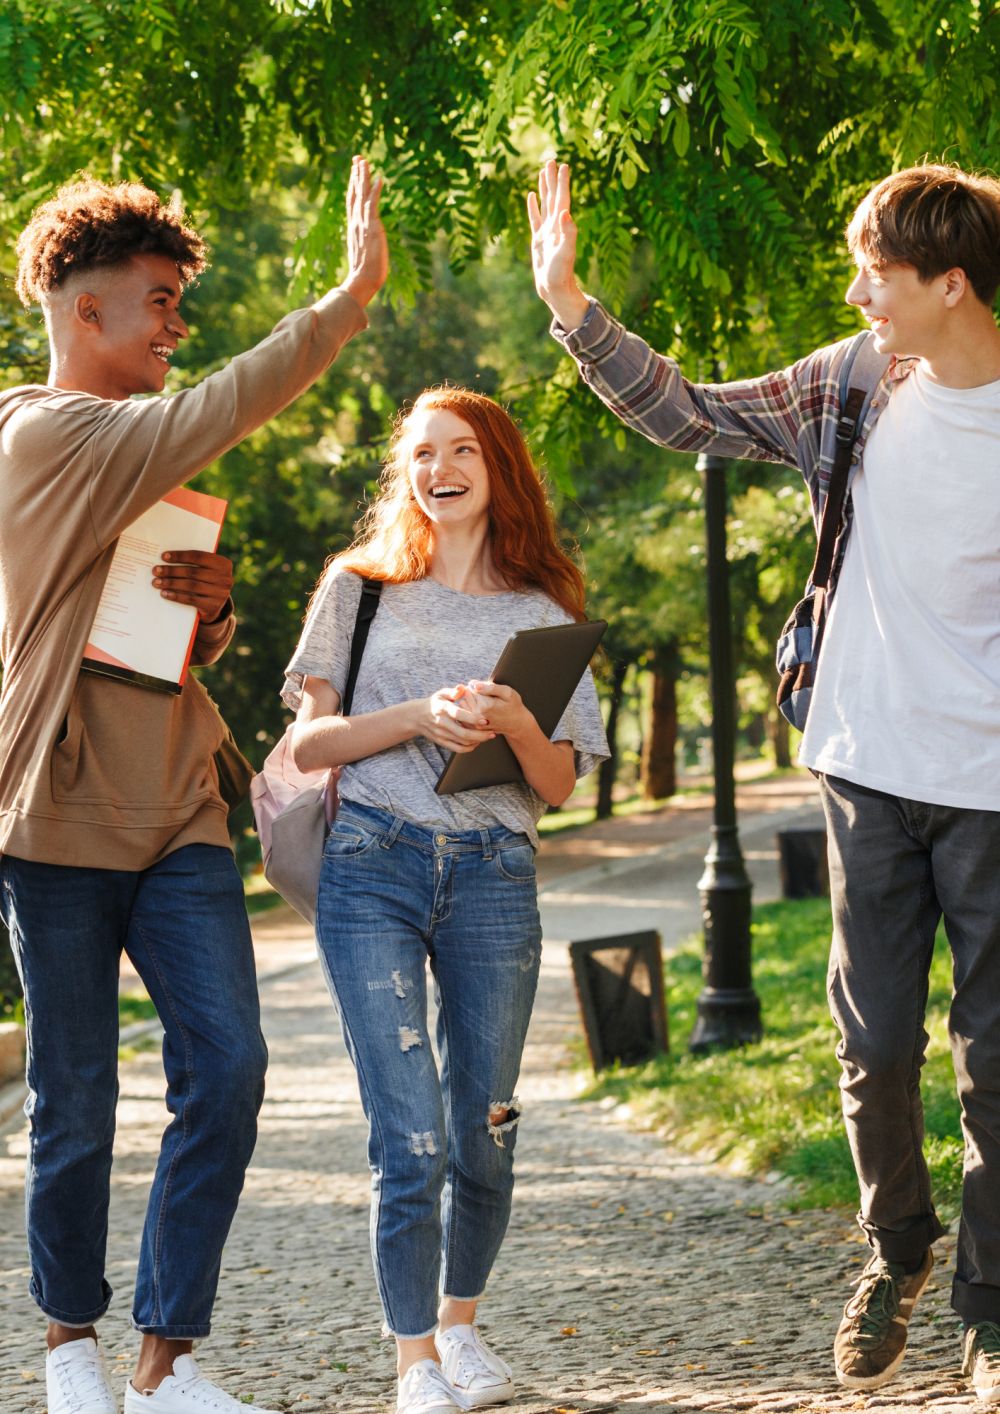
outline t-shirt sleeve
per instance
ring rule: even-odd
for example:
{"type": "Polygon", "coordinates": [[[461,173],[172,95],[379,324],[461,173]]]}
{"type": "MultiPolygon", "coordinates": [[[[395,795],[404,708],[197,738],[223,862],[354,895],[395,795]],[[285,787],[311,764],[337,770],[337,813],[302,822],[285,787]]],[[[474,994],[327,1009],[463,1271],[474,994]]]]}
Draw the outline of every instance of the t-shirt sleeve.
{"type": "Polygon", "coordinates": [[[604,726],[593,676],[588,667],[552,736],[554,742],[569,740],[574,748],[576,774],[579,779],[588,774],[610,755],[604,726]]]}
{"type": "Polygon", "coordinates": [[[328,570],[310,605],[299,641],[287,667],[281,698],[293,712],[301,706],[304,680],[307,675],[328,681],[343,700],[349,668],[351,641],[363,584],[359,576],[334,567],[328,570]]]}

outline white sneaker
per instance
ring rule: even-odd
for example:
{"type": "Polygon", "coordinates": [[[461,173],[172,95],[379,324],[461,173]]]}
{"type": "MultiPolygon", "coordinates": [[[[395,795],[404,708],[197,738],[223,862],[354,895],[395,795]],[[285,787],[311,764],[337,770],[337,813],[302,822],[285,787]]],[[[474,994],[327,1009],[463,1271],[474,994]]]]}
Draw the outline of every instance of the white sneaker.
{"type": "Polygon", "coordinates": [[[182,1353],[173,1362],[173,1374],[163,1379],[157,1389],[144,1393],[137,1391],[130,1381],[126,1386],[124,1414],[210,1414],[267,1414],[279,1414],[279,1410],[267,1410],[226,1394],[221,1388],[202,1375],[193,1356],[182,1353]]]}
{"type": "Polygon", "coordinates": [[[452,1388],[454,1398],[462,1409],[467,1410],[501,1403],[511,1398],[515,1392],[511,1368],[486,1345],[475,1326],[466,1324],[437,1332],[435,1339],[443,1370],[452,1388]]]}
{"type": "Polygon", "coordinates": [[[462,1407],[456,1403],[454,1393],[440,1366],[433,1359],[427,1358],[417,1362],[409,1368],[399,1382],[397,1400],[397,1414],[451,1414],[462,1407]]]}
{"type": "Polygon", "coordinates": [[[103,1352],[94,1338],[84,1337],[61,1345],[47,1354],[46,1362],[47,1414],[117,1414],[117,1403],[112,1391],[103,1352]]]}

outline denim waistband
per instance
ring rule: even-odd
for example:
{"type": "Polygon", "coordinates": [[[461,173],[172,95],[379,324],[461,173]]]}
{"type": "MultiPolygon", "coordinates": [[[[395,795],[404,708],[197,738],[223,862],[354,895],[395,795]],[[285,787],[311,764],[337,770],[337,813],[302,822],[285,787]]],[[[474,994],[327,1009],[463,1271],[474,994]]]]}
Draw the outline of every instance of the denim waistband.
{"type": "Polygon", "coordinates": [[[421,826],[379,808],[349,800],[342,800],[337,818],[352,817],[371,832],[382,834],[384,846],[388,846],[398,841],[433,854],[464,853],[477,852],[488,858],[499,848],[521,845],[532,847],[529,837],[522,832],[515,832],[502,825],[470,830],[458,830],[445,826],[421,826]]]}

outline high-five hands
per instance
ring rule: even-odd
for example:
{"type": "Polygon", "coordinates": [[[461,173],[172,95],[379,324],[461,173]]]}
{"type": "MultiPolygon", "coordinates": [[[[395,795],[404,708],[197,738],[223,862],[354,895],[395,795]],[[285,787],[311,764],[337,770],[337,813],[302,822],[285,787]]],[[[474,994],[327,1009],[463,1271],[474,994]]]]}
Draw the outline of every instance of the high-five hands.
{"type": "Polygon", "coordinates": [[[347,291],[364,307],[385,283],[389,267],[388,248],[384,228],[379,215],[379,199],[382,187],[382,177],[372,178],[367,159],[354,156],[347,194],[347,245],[349,273],[341,288],[347,291]]]}
{"type": "Polygon", "coordinates": [[[570,168],[551,159],[540,169],[538,181],[538,198],[531,192],[527,199],[528,213],[532,236],[532,262],[537,293],[549,307],[557,320],[567,330],[575,329],[584,321],[590,302],[580,289],[575,276],[577,228],[570,213],[570,168]]]}

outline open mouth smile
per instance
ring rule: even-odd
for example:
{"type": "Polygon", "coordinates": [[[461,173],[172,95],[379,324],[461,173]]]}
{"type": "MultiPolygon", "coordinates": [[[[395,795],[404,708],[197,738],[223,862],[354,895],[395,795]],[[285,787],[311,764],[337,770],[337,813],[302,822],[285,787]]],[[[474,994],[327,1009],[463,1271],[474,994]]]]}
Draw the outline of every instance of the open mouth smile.
{"type": "Polygon", "coordinates": [[[162,344],[152,344],[151,349],[154,354],[160,361],[169,366],[169,359],[174,350],[173,347],[162,344]]]}
{"type": "Polygon", "coordinates": [[[441,485],[432,487],[429,494],[432,499],[439,500],[457,498],[463,496],[467,493],[468,488],[463,486],[455,485],[441,485]]]}

